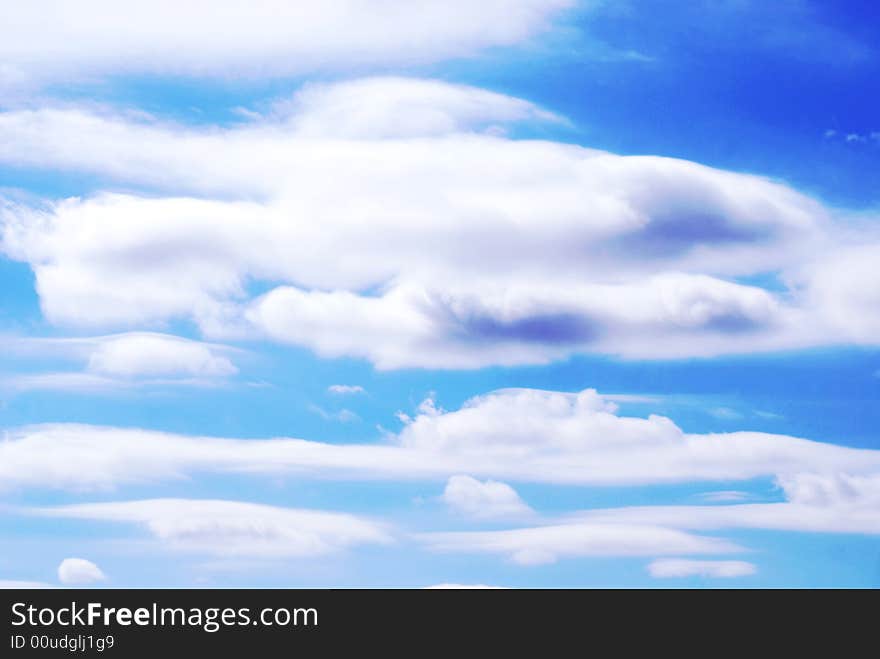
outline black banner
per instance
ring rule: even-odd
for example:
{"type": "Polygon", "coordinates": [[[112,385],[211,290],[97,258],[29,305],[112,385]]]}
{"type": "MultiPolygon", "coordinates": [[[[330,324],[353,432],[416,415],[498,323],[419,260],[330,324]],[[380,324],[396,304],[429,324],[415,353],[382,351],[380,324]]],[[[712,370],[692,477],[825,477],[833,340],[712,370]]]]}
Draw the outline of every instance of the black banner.
{"type": "Polygon", "coordinates": [[[108,657],[167,656],[242,656],[254,652],[290,656],[306,651],[335,656],[344,652],[408,652],[411,656],[439,650],[470,656],[476,646],[498,650],[510,648],[538,656],[575,655],[626,655],[638,650],[666,651],[691,647],[713,653],[753,649],[771,642],[786,647],[807,644],[814,650],[824,647],[836,655],[868,639],[864,650],[874,654],[877,591],[651,591],[445,590],[11,590],[0,591],[6,635],[0,647],[0,657],[51,656],[104,656],[108,657]]]}

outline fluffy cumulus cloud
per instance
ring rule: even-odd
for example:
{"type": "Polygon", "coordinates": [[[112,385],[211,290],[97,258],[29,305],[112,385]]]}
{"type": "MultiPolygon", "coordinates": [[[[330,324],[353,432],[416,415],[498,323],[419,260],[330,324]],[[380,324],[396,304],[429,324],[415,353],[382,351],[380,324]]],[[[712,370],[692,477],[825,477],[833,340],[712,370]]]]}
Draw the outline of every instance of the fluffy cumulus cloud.
{"type": "Polygon", "coordinates": [[[281,0],[194,0],[184,3],[163,0],[147,3],[85,0],[72,5],[54,0],[34,0],[8,12],[0,29],[0,83],[18,84],[114,74],[175,74],[223,77],[246,75],[251,78],[308,73],[343,66],[348,70],[354,60],[362,66],[422,62],[473,54],[482,48],[516,44],[548,28],[553,17],[573,3],[568,0],[488,0],[478,3],[455,0],[395,1],[378,3],[367,0],[326,0],[320,3],[292,3],[281,0]]]}
{"type": "Polygon", "coordinates": [[[190,340],[166,334],[142,332],[131,332],[122,334],[79,338],[7,338],[1,341],[9,359],[18,358],[78,362],[81,367],[79,371],[60,371],[23,373],[3,379],[4,384],[19,389],[68,389],[72,390],[111,389],[148,385],[208,385],[221,383],[239,371],[230,358],[241,351],[220,345],[190,340]]]}
{"type": "Polygon", "coordinates": [[[756,566],[750,562],[742,561],[717,561],[678,559],[659,559],[652,562],[647,566],[648,573],[655,578],[674,578],[695,577],[718,578],[734,578],[754,575],[757,571],[756,566]]]}
{"type": "Polygon", "coordinates": [[[103,572],[97,565],[90,561],[82,558],[65,558],[58,567],[57,571],[59,580],[62,584],[69,585],[84,585],[97,583],[108,579],[103,572]]]}
{"type": "MultiPolygon", "coordinates": [[[[33,515],[135,524],[144,527],[154,538],[173,550],[220,557],[239,558],[252,557],[275,558],[320,556],[334,553],[363,544],[386,544],[393,541],[387,529],[379,523],[347,514],[277,507],[232,501],[176,499],[151,500],[72,505],[26,511],[33,515]]],[[[81,574],[87,571],[78,562],[73,573],[81,574]]]]}
{"type": "MultiPolygon", "coordinates": [[[[479,479],[589,485],[651,484],[745,480],[760,477],[777,477],[793,500],[791,504],[767,504],[767,511],[786,510],[785,505],[808,504],[812,511],[821,495],[806,499],[799,492],[824,492],[841,500],[846,492],[856,492],[855,502],[867,496],[880,469],[880,451],[851,448],[788,436],[749,432],[691,435],[663,416],[634,417],[618,414],[615,405],[590,389],[579,393],[506,389],[470,400],[460,409],[447,412],[429,403],[413,418],[404,416],[405,425],[399,433],[379,442],[335,444],[299,439],[246,440],[188,436],[142,430],[54,423],[8,431],[0,445],[0,488],[106,489],[130,483],[165,481],[200,473],[269,474],[351,479],[444,480],[463,473],[479,479]],[[804,481],[808,473],[818,478],[843,478],[834,489],[823,481],[804,481]]],[[[506,489],[467,482],[465,500],[491,498],[513,501],[506,489]]],[[[751,506],[704,506],[707,515],[726,515],[751,506]]],[[[832,520],[835,508],[828,507],[825,514],[832,520]]],[[[702,508],[692,506],[696,518],[702,508]]]]}
{"type": "Polygon", "coordinates": [[[310,348],[322,356],[359,356],[382,368],[459,368],[546,362],[584,351],[639,357],[707,356],[838,343],[875,343],[878,298],[865,273],[838,264],[870,263],[880,239],[784,184],[680,160],[650,156],[625,157],[558,142],[509,137],[501,130],[522,121],[558,124],[560,119],[524,100],[465,86],[422,79],[371,78],[308,86],[233,126],[195,127],[108,111],[71,108],[14,109],[0,114],[0,159],[10,164],[87,171],[148,194],[101,193],[39,204],[5,201],[0,212],[3,252],[32,266],[44,314],[54,323],[102,328],[156,326],[175,319],[193,319],[210,338],[262,337],[310,348]],[[249,294],[253,282],[270,282],[270,291],[256,298],[249,294]],[[767,288],[742,282],[757,275],[777,283],[767,288]]]}
{"type": "Polygon", "coordinates": [[[441,499],[450,509],[463,515],[479,519],[523,516],[533,512],[529,506],[523,501],[514,489],[505,483],[489,480],[482,482],[469,476],[457,475],[449,478],[441,499]]]}

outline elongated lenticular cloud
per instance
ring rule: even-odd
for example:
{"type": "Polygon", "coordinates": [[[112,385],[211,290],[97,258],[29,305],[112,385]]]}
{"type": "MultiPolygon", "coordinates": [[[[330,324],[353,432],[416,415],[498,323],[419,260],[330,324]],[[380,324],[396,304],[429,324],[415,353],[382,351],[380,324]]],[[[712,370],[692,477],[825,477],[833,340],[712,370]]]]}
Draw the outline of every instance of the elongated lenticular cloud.
{"type": "Polygon", "coordinates": [[[720,554],[743,551],[737,544],[721,539],[701,536],[651,525],[613,525],[565,524],[507,530],[424,534],[421,539],[429,549],[438,552],[499,554],[507,557],[514,563],[525,566],[553,563],[562,558],[594,556],[641,556],[662,554],[720,554]]]}
{"type": "MultiPolygon", "coordinates": [[[[202,473],[274,474],[327,479],[443,481],[459,474],[502,481],[592,485],[650,484],[746,480],[763,476],[778,476],[783,483],[812,483],[790,479],[802,474],[847,474],[858,479],[847,481],[849,489],[880,472],[880,451],[845,447],[787,436],[759,433],[687,434],[667,417],[652,415],[646,418],[618,415],[615,405],[589,389],[577,394],[534,390],[503,390],[469,400],[460,410],[446,412],[427,405],[391,441],[333,444],[297,439],[242,440],[187,436],[133,429],[65,424],[36,426],[8,432],[0,447],[0,488],[72,489],[81,490],[114,488],[125,484],[167,481],[202,473]]],[[[811,488],[788,486],[791,492],[822,491],[815,482],[811,488]]]]}
{"type": "Polygon", "coordinates": [[[689,577],[734,578],[754,575],[758,571],[754,564],[744,561],[713,561],[678,559],[659,559],[649,564],[647,568],[650,575],[655,578],[682,578],[689,577]]]}
{"type": "Polygon", "coordinates": [[[130,332],[120,334],[90,337],[63,338],[7,337],[0,339],[0,345],[9,359],[58,359],[80,364],[80,370],[20,373],[0,379],[0,385],[16,390],[44,389],[81,391],[96,390],[114,390],[146,386],[179,386],[194,385],[205,386],[221,384],[239,372],[231,357],[245,352],[223,345],[200,342],[166,334],[149,332],[130,332]]]}
{"type": "MultiPolygon", "coordinates": [[[[126,523],[143,525],[151,535],[174,550],[224,557],[254,557],[275,558],[315,556],[336,553],[357,545],[390,543],[393,539],[381,524],[352,515],[330,512],[285,508],[233,501],[180,499],[156,499],[139,501],[71,505],[29,510],[31,514],[53,517],[126,523]]],[[[65,574],[97,574],[82,564],[65,562],[65,574]]]]}
{"type": "Polygon", "coordinates": [[[368,0],[324,0],[319,3],[288,2],[276,0],[190,0],[185,3],[161,0],[148,3],[105,0],[81,0],[74,5],[47,0],[33,0],[5,13],[0,32],[0,83],[21,85],[115,74],[164,74],[227,78],[245,75],[251,78],[279,77],[340,68],[350,69],[354,59],[363,67],[399,63],[427,62],[470,55],[487,47],[515,45],[547,29],[556,15],[573,3],[569,0],[486,0],[476,3],[459,0],[435,0],[375,2],[368,0]]]}

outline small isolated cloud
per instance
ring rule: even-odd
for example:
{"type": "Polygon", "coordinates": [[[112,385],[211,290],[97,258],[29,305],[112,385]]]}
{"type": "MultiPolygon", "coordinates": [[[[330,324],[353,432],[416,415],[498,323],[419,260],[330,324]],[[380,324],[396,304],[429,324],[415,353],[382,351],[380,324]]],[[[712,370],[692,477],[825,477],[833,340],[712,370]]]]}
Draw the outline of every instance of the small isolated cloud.
{"type": "Polygon", "coordinates": [[[467,475],[456,475],[449,478],[441,499],[453,510],[469,517],[482,519],[519,516],[531,514],[532,510],[520,497],[512,487],[504,483],[490,480],[480,481],[467,475]]]}
{"type": "Polygon", "coordinates": [[[675,578],[696,577],[717,578],[734,578],[754,575],[758,571],[754,564],[743,561],[717,561],[674,559],[657,559],[646,567],[650,575],[655,578],[675,578]]]}
{"type": "Polygon", "coordinates": [[[365,393],[365,389],[359,385],[353,385],[335,384],[328,387],[327,391],[330,393],[340,395],[346,395],[361,394],[365,393]]]}
{"type": "Polygon", "coordinates": [[[90,561],[80,558],[66,558],[60,564],[57,571],[59,580],[62,584],[69,585],[85,585],[104,581],[108,578],[97,565],[90,561]]]}
{"type": "Polygon", "coordinates": [[[825,139],[836,139],[848,144],[866,144],[873,141],[874,142],[880,143],[880,131],[870,131],[862,132],[854,131],[844,132],[831,129],[829,129],[824,132],[825,139]]]}

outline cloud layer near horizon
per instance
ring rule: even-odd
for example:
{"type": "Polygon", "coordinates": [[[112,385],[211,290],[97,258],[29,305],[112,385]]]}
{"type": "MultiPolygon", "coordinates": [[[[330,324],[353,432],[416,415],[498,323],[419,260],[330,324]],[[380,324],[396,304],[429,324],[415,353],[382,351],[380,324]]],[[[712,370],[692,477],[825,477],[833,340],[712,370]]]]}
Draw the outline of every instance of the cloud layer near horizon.
{"type": "MultiPolygon", "coordinates": [[[[786,436],[743,432],[708,435],[686,434],[665,416],[621,417],[613,403],[589,389],[577,394],[522,389],[497,391],[468,401],[461,409],[447,413],[429,398],[414,417],[400,415],[405,425],[397,435],[376,443],[332,444],[296,439],[243,440],[185,436],[139,430],[64,424],[37,426],[8,433],[0,445],[0,487],[7,489],[92,491],[213,474],[231,474],[319,479],[448,482],[441,499],[457,512],[476,520],[522,518],[531,525],[492,530],[417,533],[413,538],[430,551],[500,555],[519,565],[538,565],[572,557],[717,555],[746,549],[728,539],[701,534],[721,530],[752,529],[880,535],[880,451],[849,448],[786,436]],[[613,486],[775,478],[784,498],[783,502],[601,508],[547,518],[530,509],[507,483],[491,480],[481,481],[473,476],[521,482],[613,486]]],[[[390,542],[391,536],[374,524],[349,515],[282,509],[257,504],[179,499],[70,505],[22,510],[23,514],[139,523],[171,549],[224,557],[272,557],[328,553],[353,544],[390,542]]],[[[667,563],[649,569],[654,576],[742,576],[749,573],[742,564],[667,563]]]]}

